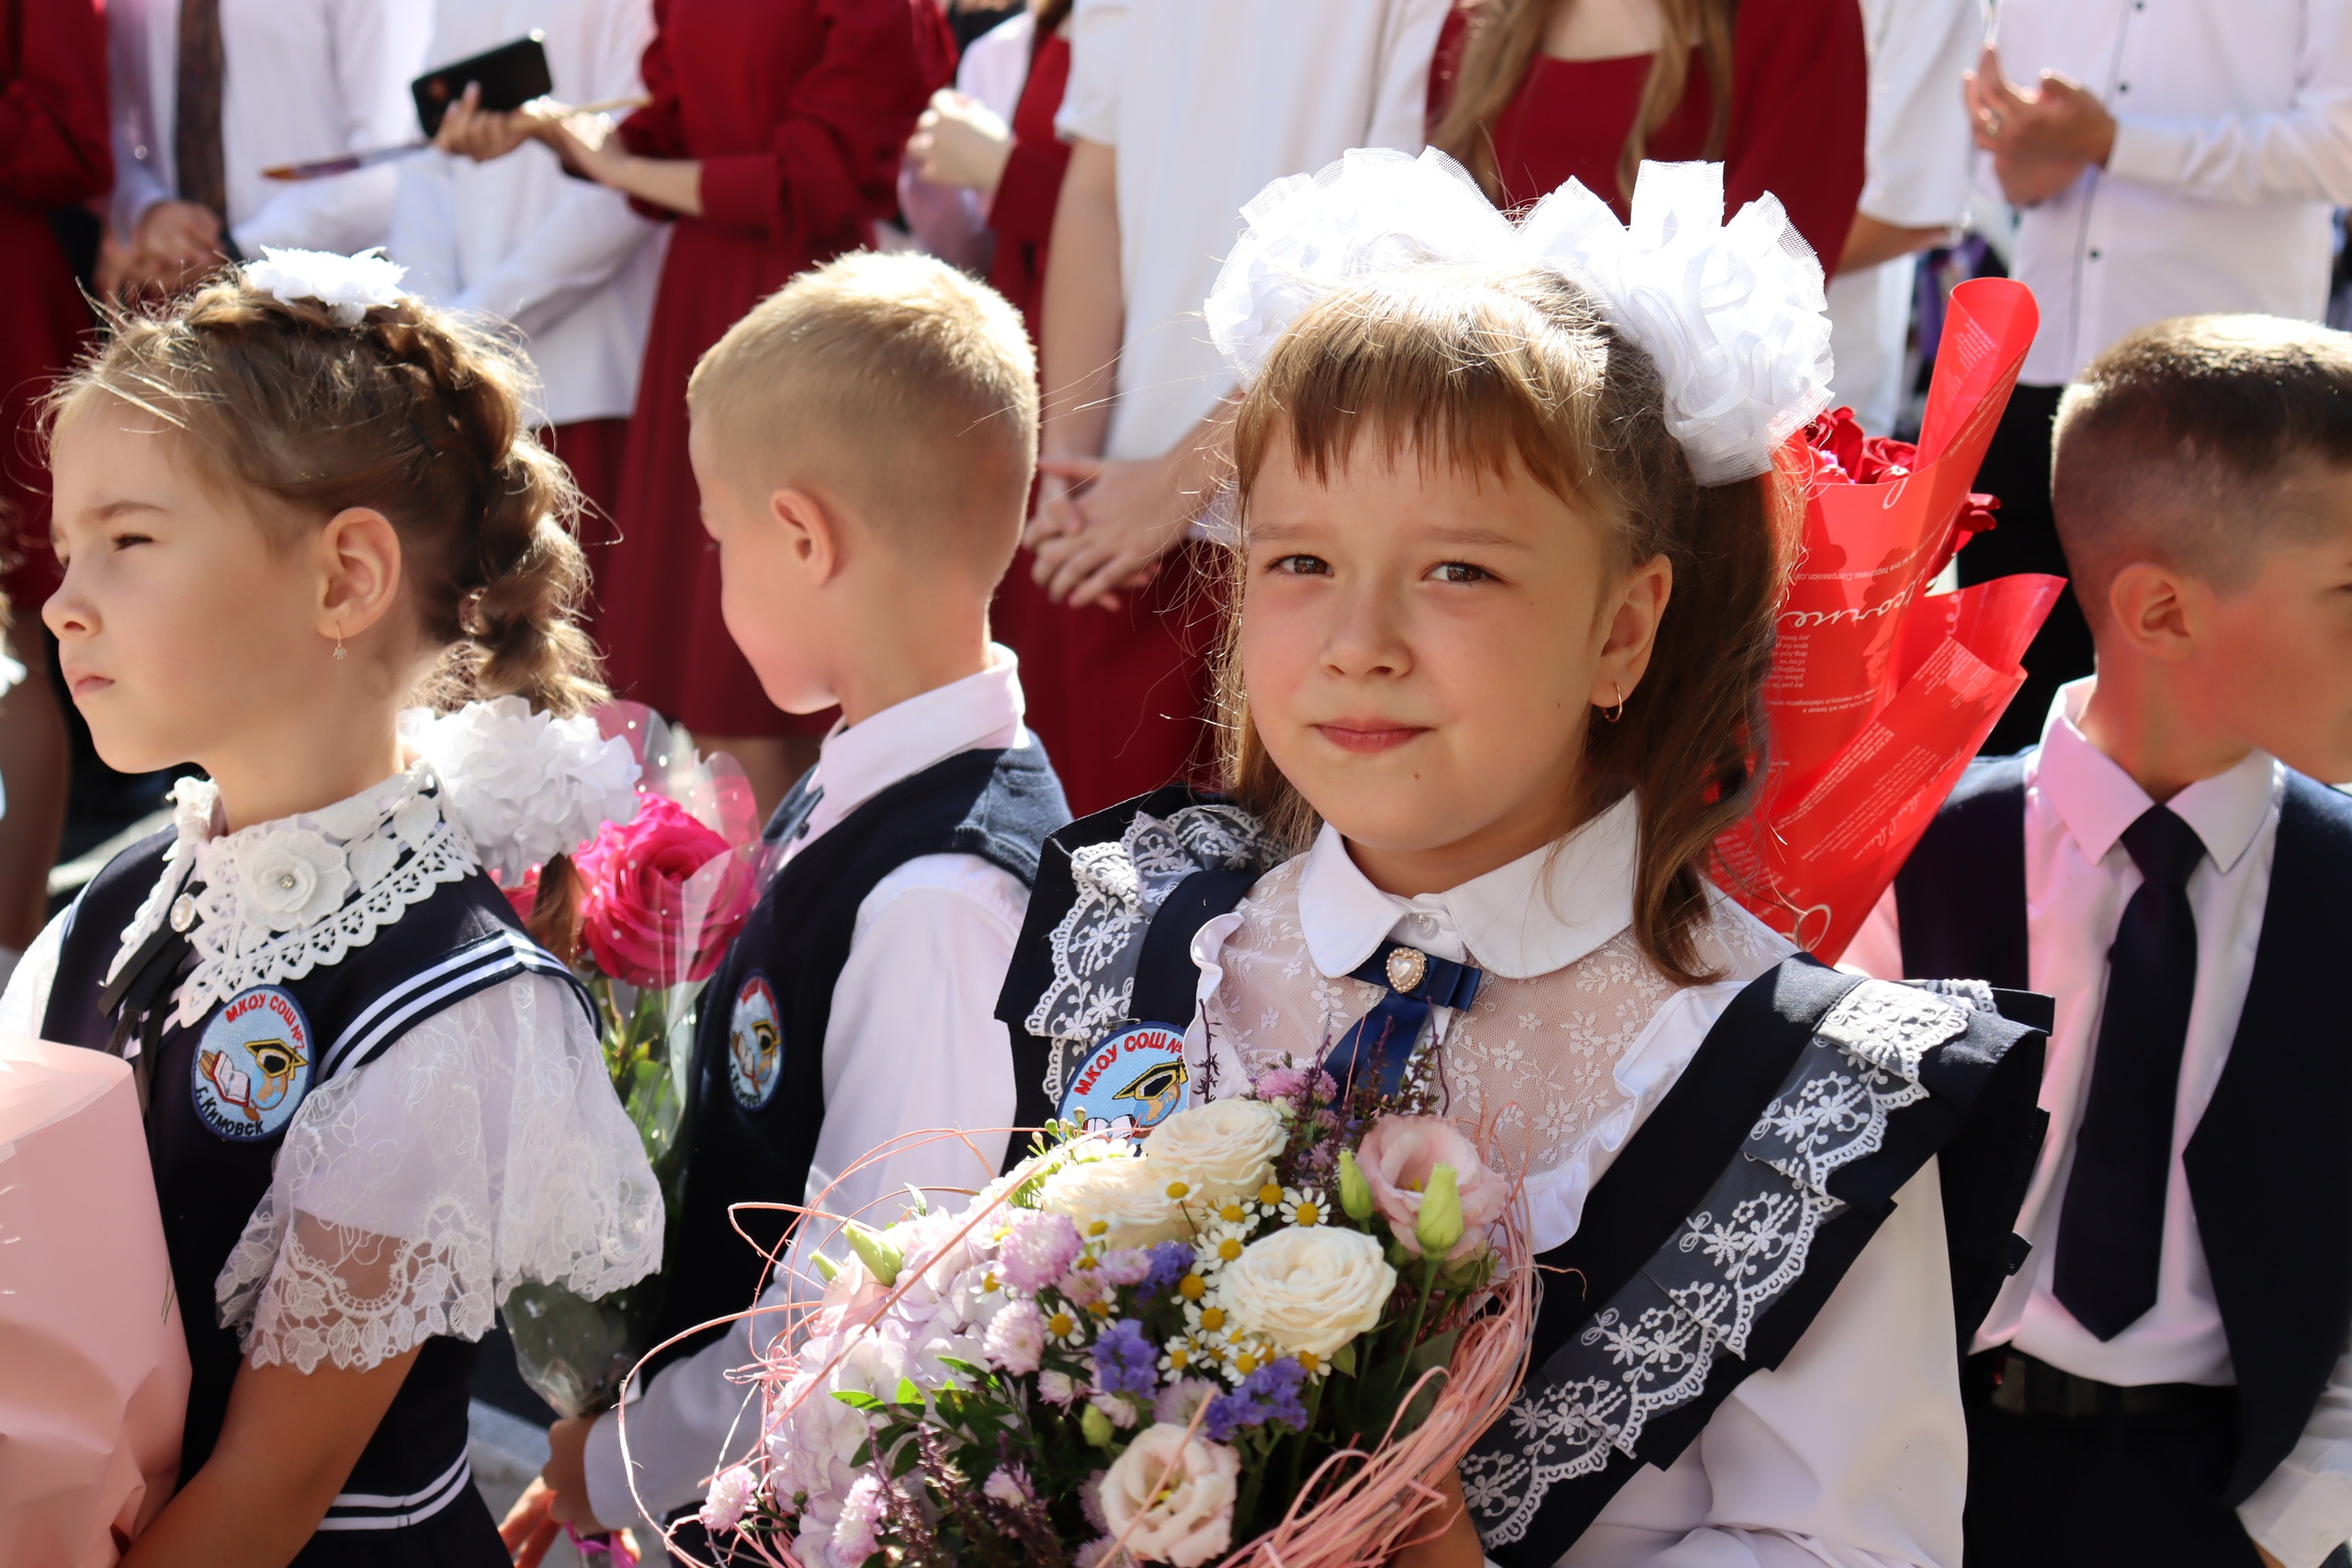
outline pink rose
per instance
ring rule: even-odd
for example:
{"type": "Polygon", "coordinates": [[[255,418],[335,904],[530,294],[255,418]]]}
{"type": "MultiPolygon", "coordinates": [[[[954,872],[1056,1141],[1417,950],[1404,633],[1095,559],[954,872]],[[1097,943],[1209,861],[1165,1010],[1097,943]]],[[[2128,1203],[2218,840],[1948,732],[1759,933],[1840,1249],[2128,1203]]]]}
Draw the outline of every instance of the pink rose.
{"type": "Polygon", "coordinates": [[[1387,1220],[1396,1241],[1416,1257],[1421,1252],[1415,1232],[1423,1194],[1434,1168],[1442,1163],[1455,1171],[1464,1224],[1462,1239],[1446,1256],[1449,1263],[1471,1255],[1486,1244],[1486,1230],[1501,1217],[1510,1194],[1505,1180],[1487,1165],[1473,1144],[1451,1119],[1430,1116],[1388,1116],[1376,1121],[1366,1134],[1356,1157],[1378,1212],[1387,1220]]]}
{"type": "Polygon", "coordinates": [[[600,971],[612,977],[643,987],[707,979],[756,898],[752,857],[665,796],[648,795],[637,815],[628,823],[608,821],[574,860],[582,882],[582,936],[600,971]]]}

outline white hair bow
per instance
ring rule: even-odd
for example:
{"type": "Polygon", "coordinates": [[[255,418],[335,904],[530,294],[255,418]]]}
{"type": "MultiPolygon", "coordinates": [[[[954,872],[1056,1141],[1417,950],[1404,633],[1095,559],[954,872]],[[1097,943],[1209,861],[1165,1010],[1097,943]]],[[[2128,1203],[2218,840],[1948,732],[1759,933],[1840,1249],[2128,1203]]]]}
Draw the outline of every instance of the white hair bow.
{"type": "Polygon", "coordinates": [[[388,259],[380,247],[348,256],[334,253],[263,246],[263,259],[244,265],[243,276],[247,283],[288,304],[308,298],[328,307],[334,322],[345,328],[359,325],[368,308],[396,303],[404,296],[400,286],[406,269],[388,259]]]}
{"type": "Polygon", "coordinates": [[[1555,269],[1589,290],[1611,323],[1653,356],[1665,380],[1666,419],[1702,484],[1722,484],[1766,472],[1779,446],[1829,405],[1832,366],[1822,267],[1774,196],[1762,196],[1724,224],[1721,164],[1643,163],[1627,226],[1599,197],[1574,180],[1546,197],[1518,224],[1496,210],[1461,166],[1433,148],[1415,159],[1392,150],[1355,149],[1316,175],[1277,179],[1242,209],[1246,226],[1204,308],[1213,339],[1245,384],[1258,375],[1280,333],[1313,301],[1365,275],[1419,263],[1510,264],[1555,269]]]}

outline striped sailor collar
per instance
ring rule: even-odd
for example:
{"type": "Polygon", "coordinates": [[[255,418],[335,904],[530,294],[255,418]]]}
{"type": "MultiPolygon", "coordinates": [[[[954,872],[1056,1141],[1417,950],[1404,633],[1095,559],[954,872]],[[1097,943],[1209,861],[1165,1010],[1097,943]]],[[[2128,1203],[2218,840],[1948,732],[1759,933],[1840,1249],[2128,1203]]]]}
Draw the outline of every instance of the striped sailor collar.
{"type": "Polygon", "coordinates": [[[217,787],[206,780],[182,779],[173,793],[175,839],[160,878],[126,931],[107,978],[164,921],[187,934],[198,960],[178,991],[175,1022],[184,1026],[200,1019],[212,1006],[253,987],[275,984],[336,964],[441,886],[470,874],[479,863],[470,843],[444,818],[441,784],[430,764],[419,761],[361,792],[321,809],[225,832],[217,787]]]}

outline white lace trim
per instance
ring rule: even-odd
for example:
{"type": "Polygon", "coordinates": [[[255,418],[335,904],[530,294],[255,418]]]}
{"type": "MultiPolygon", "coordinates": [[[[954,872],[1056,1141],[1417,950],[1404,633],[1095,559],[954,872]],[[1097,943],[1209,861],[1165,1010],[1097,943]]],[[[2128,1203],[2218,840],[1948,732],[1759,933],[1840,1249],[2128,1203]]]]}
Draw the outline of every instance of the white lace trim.
{"type": "Polygon", "coordinates": [[[314,1089],[297,1111],[276,1157],[271,1185],[215,1282],[220,1322],[240,1325],[247,1356],[260,1364],[365,1369],[440,1334],[477,1340],[513,1286],[532,1280],[595,1298],[640,1279],[660,1267],[662,1201],[638,1135],[612,1094],[598,1044],[562,981],[524,976],[461,1000],[406,1032],[379,1057],[314,1089]]]}
{"type": "Polygon", "coordinates": [[[469,875],[480,863],[469,842],[442,818],[439,782],[429,765],[420,761],[372,788],[333,806],[225,834],[219,832],[219,790],[209,781],[184,778],[174,790],[175,841],[168,852],[166,868],[125,931],[107,979],[171,914],[184,886],[203,884],[190,900],[188,934],[198,960],[177,994],[174,1023],[185,1028],[243,989],[293,979],[341,961],[442,886],[469,875]]]}

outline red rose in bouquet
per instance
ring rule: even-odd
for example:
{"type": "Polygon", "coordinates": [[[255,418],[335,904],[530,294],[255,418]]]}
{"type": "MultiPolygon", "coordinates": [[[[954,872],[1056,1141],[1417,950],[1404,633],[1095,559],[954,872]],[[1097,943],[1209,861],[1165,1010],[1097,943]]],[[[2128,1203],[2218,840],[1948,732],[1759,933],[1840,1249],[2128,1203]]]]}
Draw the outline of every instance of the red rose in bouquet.
{"type": "Polygon", "coordinates": [[[648,795],[632,821],[608,823],[574,858],[582,884],[582,935],[600,972],[635,986],[649,987],[703,981],[715,970],[757,894],[752,858],[666,796],[648,795]]]}

